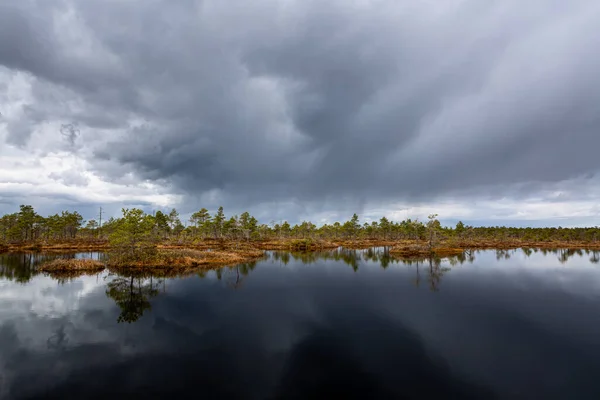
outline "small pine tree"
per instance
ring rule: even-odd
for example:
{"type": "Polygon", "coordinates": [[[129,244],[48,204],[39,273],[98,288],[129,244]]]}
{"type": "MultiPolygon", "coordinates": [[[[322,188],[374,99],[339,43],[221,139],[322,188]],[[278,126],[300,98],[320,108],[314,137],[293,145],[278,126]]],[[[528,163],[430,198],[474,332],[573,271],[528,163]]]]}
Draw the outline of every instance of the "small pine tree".
{"type": "Polygon", "coordinates": [[[428,235],[428,243],[430,252],[436,245],[437,243],[437,236],[441,228],[441,224],[437,218],[438,214],[432,214],[428,216],[428,221],[426,226],[428,235]]]}
{"type": "Polygon", "coordinates": [[[133,208],[135,209],[122,209],[123,216],[119,221],[113,233],[109,236],[109,240],[113,254],[111,255],[122,262],[131,261],[138,261],[155,255],[157,238],[153,233],[155,222],[153,217],[144,213],[141,209],[133,208]]]}

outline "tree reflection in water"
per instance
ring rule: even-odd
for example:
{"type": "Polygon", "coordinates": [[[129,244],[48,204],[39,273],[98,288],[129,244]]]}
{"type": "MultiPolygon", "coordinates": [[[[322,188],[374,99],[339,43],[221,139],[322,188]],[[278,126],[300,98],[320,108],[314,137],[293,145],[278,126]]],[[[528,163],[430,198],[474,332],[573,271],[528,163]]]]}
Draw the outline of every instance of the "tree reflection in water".
{"type": "Polygon", "coordinates": [[[7,254],[0,254],[0,278],[4,278],[9,280],[13,280],[20,283],[28,283],[34,276],[38,274],[38,268],[42,263],[60,258],[74,258],[74,255],[49,254],[39,253],[12,253],[7,254]]]}
{"type": "MultiPolygon", "coordinates": [[[[145,276],[141,277],[133,276],[117,276],[107,283],[105,294],[114,301],[121,310],[117,322],[133,323],[143,316],[145,312],[151,310],[151,304],[150,299],[159,295],[162,287],[162,292],[165,292],[165,277],[145,276]]],[[[214,270],[218,280],[225,280],[228,287],[235,289],[241,288],[244,279],[256,268],[257,262],[251,262],[214,270]]],[[[197,276],[202,279],[208,275],[209,270],[203,270],[196,273],[197,276]]]]}
{"type": "MultiPolygon", "coordinates": [[[[426,271],[429,288],[433,291],[438,291],[442,277],[450,268],[441,267],[442,260],[434,257],[417,260],[402,260],[390,256],[389,247],[377,247],[360,250],[341,248],[324,252],[298,252],[274,251],[269,253],[272,260],[286,266],[294,259],[304,264],[311,264],[329,260],[340,261],[351,267],[353,271],[358,272],[360,265],[365,262],[378,263],[382,269],[386,270],[392,265],[416,265],[415,286],[420,286],[422,275],[426,271]]],[[[164,292],[167,275],[155,276],[109,276],[114,278],[108,282],[105,290],[106,296],[114,300],[121,311],[117,321],[131,323],[136,321],[147,311],[151,309],[151,299],[160,293],[161,285],[164,292]]],[[[8,254],[0,256],[0,277],[25,283],[38,274],[37,268],[40,263],[56,258],[74,258],[74,254],[50,255],[22,254],[8,254]]],[[[235,289],[241,288],[246,277],[255,269],[257,262],[252,262],[215,270],[216,279],[225,281],[227,287],[235,289]]],[[[444,259],[452,266],[475,261],[475,251],[465,251],[465,253],[444,259]]],[[[565,250],[560,252],[560,258],[566,260],[574,254],[582,254],[581,251],[565,250]]],[[[72,277],[52,276],[61,282],[79,277],[82,273],[77,273],[72,277]]],[[[599,251],[594,251],[589,260],[596,263],[600,261],[599,251]]],[[[207,277],[210,270],[202,270],[195,273],[201,279],[207,277]]],[[[101,253],[89,253],[88,258],[103,258],[101,253]]],[[[500,251],[496,254],[508,259],[510,253],[500,251]]]]}
{"type": "Polygon", "coordinates": [[[226,272],[226,282],[227,286],[236,290],[242,286],[244,280],[249,274],[249,273],[255,269],[257,262],[251,262],[249,263],[245,263],[221,269],[220,280],[222,277],[222,272],[226,272]]]}
{"type": "Polygon", "coordinates": [[[389,251],[390,247],[379,247],[359,250],[340,247],[334,250],[328,251],[312,251],[300,252],[274,251],[270,252],[271,258],[282,265],[288,265],[291,259],[297,260],[304,264],[312,264],[328,260],[341,261],[352,268],[354,272],[358,272],[360,265],[362,261],[367,261],[379,263],[382,268],[386,269],[390,264],[397,263],[401,265],[402,261],[390,256],[389,251]]]}
{"type": "Polygon", "coordinates": [[[506,260],[510,259],[512,254],[514,254],[515,250],[513,249],[497,249],[496,252],[496,259],[499,260],[505,259],[506,260]]]}
{"type": "Polygon", "coordinates": [[[5,279],[22,283],[27,283],[32,277],[36,275],[38,265],[42,262],[48,259],[38,254],[28,253],[22,253],[20,254],[0,254],[0,277],[5,279]]]}
{"type": "Polygon", "coordinates": [[[151,309],[150,298],[157,296],[160,293],[159,288],[163,281],[159,279],[136,277],[123,277],[119,276],[107,283],[106,295],[110,298],[114,300],[121,310],[121,312],[117,320],[119,323],[124,322],[131,323],[137,321],[146,311],[151,309]]]}
{"type": "MultiPolygon", "coordinates": [[[[406,260],[405,263],[408,266],[415,266],[415,278],[413,282],[416,287],[420,287],[422,267],[425,267],[424,271],[427,275],[426,277],[429,284],[429,290],[436,292],[440,290],[441,279],[445,273],[451,270],[450,266],[445,268],[442,264],[444,259],[436,257],[427,257],[429,258],[414,260],[406,260]]],[[[459,262],[457,258],[452,257],[447,259],[450,265],[455,265],[459,262]]]]}
{"type": "MultiPolygon", "coordinates": [[[[30,253],[10,253],[0,254],[0,279],[4,279],[21,283],[27,283],[34,277],[40,273],[39,268],[43,263],[59,259],[87,258],[103,260],[102,254],[97,252],[81,253],[76,254],[70,253],[30,253]]],[[[48,274],[57,279],[61,284],[84,274],[81,273],[74,273],[70,274],[56,275],[48,274]]]]}
{"type": "MultiPolygon", "coordinates": [[[[389,247],[374,247],[376,248],[362,249],[360,250],[341,248],[331,251],[323,252],[297,252],[273,251],[271,254],[272,259],[283,265],[287,265],[291,257],[299,261],[304,264],[310,264],[325,260],[330,260],[341,261],[350,266],[356,273],[359,269],[361,262],[366,261],[378,263],[382,269],[387,270],[389,266],[394,264],[411,266],[415,266],[416,276],[413,281],[415,286],[419,287],[421,283],[421,275],[424,270],[426,272],[430,290],[435,291],[439,291],[440,283],[443,276],[446,272],[450,271],[451,267],[443,267],[442,264],[445,260],[452,266],[461,265],[467,262],[472,264],[475,260],[475,256],[479,251],[471,250],[467,250],[463,253],[458,255],[444,258],[435,257],[431,257],[407,259],[401,259],[390,256],[389,247]]],[[[496,253],[497,258],[502,259],[509,259],[514,251],[501,250],[496,253]]]]}
{"type": "Polygon", "coordinates": [[[431,291],[439,291],[439,288],[442,276],[447,272],[452,269],[447,267],[442,267],[441,259],[435,257],[435,259],[430,257],[428,260],[429,267],[428,271],[428,275],[429,287],[431,291]]]}
{"type": "Polygon", "coordinates": [[[584,252],[580,249],[558,249],[560,250],[556,250],[553,252],[558,252],[558,257],[559,261],[563,264],[565,263],[571,258],[576,255],[582,257],[584,252]]]}

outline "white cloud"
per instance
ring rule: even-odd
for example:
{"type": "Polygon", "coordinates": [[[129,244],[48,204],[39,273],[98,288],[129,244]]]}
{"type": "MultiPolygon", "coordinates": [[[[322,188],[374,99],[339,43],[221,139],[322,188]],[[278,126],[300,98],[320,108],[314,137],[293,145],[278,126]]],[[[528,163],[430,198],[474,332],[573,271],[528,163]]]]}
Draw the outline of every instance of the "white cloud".
{"type": "Polygon", "coordinates": [[[83,298],[105,286],[104,276],[86,276],[79,278],[75,281],[62,285],[55,279],[41,275],[35,277],[25,285],[18,285],[10,281],[0,280],[0,303],[3,307],[2,313],[4,318],[16,313],[23,315],[29,315],[35,318],[57,318],[62,317],[78,309],[79,305],[83,298]]]}
{"type": "Polygon", "coordinates": [[[134,180],[136,183],[121,184],[105,180],[95,173],[87,161],[78,155],[66,152],[53,152],[42,154],[38,151],[31,151],[12,148],[9,156],[7,151],[0,153],[2,161],[0,165],[0,192],[6,195],[11,194],[33,202],[41,198],[48,198],[71,199],[72,203],[87,203],[104,204],[113,203],[124,204],[137,202],[142,203],[148,203],[161,207],[178,204],[181,197],[168,191],[168,185],[163,185],[159,182],[153,182],[134,180]]]}

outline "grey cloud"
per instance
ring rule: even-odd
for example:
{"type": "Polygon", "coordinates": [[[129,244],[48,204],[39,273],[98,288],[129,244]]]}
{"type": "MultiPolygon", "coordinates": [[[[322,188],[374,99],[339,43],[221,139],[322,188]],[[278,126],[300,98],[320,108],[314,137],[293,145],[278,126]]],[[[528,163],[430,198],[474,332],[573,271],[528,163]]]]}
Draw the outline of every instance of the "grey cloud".
{"type": "Polygon", "coordinates": [[[52,42],[53,36],[51,32],[44,29],[48,27],[42,17],[44,9],[32,13],[36,4],[30,1],[19,2],[15,1],[3,2],[0,15],[0,59],[3,65],[9,68],[14,68],[22,70],[32,70],[37,66],[46,67],[46,61],[53,58],[51,46],[57,45],[52,42]]]}
{"type": "Polygon", "coordinates": [[[32,124],[28,120],[24,119],[18,120],[12,120],[8,122],[7,127],[8,136],[7,137],[7,142],[18,146],[24,146],[27,142],[31,134],[32,130],[32,124]]]}
{"type": "Polygon", "coordinates": [[[63,183],[68,186],[86,186],[89,182],[89,178],[82,174],[78,171],[73,170],[69,170],[61,173],[54,172],[49,174],[49,177],[54,180],[59,181],[63,183]]]}
{"type": "MultiPolygon", "coordinates": [[[[185,207],[195,207],[200,196],[217,190],[219,202],[234,208],[250,208],[248,204],[310,204],[313,211],[328,204],[407,199],[418,201],[462,190],[466,193],[486,185],[500,188],[516,182],[541,188],[600,170],[596,149],[600,144],[600,88],[598,47],[600,6],[593,0],[562,1],[477,1],[447,2],[435,8],[410,2],[386,1],[362,4],[339,1],[254,2],[251,6],[233,8],[214,1],[137,1],[108,3],[96,1],[5,2],[0,8],[0,64],[36,76],[36,102],[31,106],[47,119],[58,117],[80,124],[82,142],[89,147],[90,162],[105,176],[116,181],[132,170],[139,179],[168,180],[176,191],[187,195],[185,207]],[[63,111],[50,94],[78,102],[77,110],[63,111]]],[[[24,145],[26,136],[16,134],[35,118],[30,115],[9,129],[11,142],[24,145]]]]}

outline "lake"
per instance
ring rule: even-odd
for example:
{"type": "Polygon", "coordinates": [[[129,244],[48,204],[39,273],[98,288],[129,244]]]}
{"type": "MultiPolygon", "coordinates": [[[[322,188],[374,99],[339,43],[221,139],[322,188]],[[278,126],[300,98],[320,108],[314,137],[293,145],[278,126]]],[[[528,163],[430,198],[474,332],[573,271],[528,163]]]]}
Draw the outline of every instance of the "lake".
{"type": "MultiPolygon", "coordinates": [[[[58,279],[35,272],[43,256],[0,254],[0,398],[92,398],[187,395],[201,398],[294,399],[317,398],[464,398],[530,398],[600,399],[600,271],[599,252],[522,250],[481,251],[458,258],[407,263],[391,260],[385,248],[298,254],[271,252],[259,262],[177,278],[115,276],[105,272],[97,275],[58,279]]],[[[101,257],[95,253],[76,256],[101,257]]]]}

